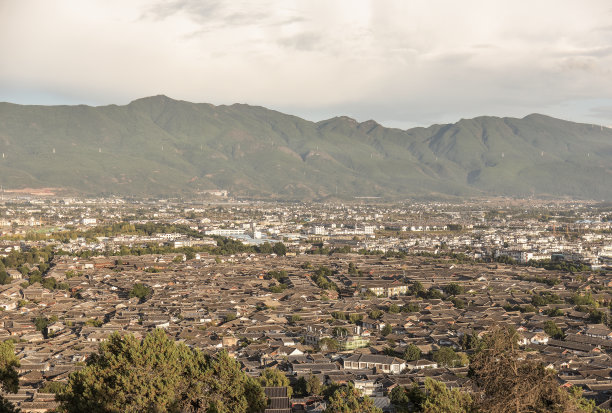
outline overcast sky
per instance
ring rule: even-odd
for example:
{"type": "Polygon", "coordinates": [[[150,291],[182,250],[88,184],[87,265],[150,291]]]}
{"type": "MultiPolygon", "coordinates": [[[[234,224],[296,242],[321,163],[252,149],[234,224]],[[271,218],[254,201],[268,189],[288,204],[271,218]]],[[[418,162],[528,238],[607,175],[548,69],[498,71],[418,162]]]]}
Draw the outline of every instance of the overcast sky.
{"type": "Polygon", "coordinates": [[[360,121],[374,119],[383,124],[403,128],[447,122],[481,115],[522,116],[535,112],[581,122],[612,125],[612,2],[608,0],[460,0],[369,0],[0,0],[0,100],[24,104],[123,104],[140,97],[161,94],[177,99],[218,104],[245,103],[265,106],[315,121],[346,114],[360,121]]]}

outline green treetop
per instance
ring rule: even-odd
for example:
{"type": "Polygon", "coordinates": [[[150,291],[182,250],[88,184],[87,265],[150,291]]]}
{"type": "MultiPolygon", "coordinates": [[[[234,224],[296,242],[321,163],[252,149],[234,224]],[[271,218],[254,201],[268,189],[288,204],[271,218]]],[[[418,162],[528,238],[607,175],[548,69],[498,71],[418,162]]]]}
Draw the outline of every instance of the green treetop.
{"type": "Polygon", "coordinates": [[[324,413],[382,413],[382,410],[376,407],[373,402],[369,397],[365,396],[362,398],[358,390],[351,386],[342,386],[336,390],[329,399],[329,402],[324,413]]]}
{"type": "Polygon", "coordinates": [[[57,397],[60,402],[60,411],[68,413],[86,412],[95,413],[144,412],[201,412],[238,413],[257,412],[265,406],[265,396],[260,384],[243,373],[238,362],[223,351],[215,357],[208,356],[196,349],[191,349],[170,339],[163,330],[155,330],[140,341],[131,335],[123,337],[117,334],[111,335],[108,341],[102,343],[97,354],[90,356],[84,369],[71,374],[66,387],[57,397]]]}
{"type": "Polygon", "coordinates": [[[267,387],[288,387],[288,394],[291,398],[292,389],[289,384],[290,384],[289,380],[284,373],[279,370],[275,368],[266,368],[262,373],[259,379],[262,386],[267,387]]]}
{"type": "MultiPolygon", "coordinates": [[[[4,392],[17,393],[18,389],[18,374],[15,368],[19,366],[19,362],[14,352],[13,341],[5,341],[0,343],[0,392],[4,392]]],[[[0,412],[4,412],[9,413],[18,412],[10,402],[0,395],[0,412]]]]}
{"type": "Polygon", "coordinates": [[[140,299],[140,301],[144,301],[152,292],[152,288],[147,286],[147,285],[140,283],[136,283],[133,287],[129,294],[129,298],[136,297],[140,299]]]}

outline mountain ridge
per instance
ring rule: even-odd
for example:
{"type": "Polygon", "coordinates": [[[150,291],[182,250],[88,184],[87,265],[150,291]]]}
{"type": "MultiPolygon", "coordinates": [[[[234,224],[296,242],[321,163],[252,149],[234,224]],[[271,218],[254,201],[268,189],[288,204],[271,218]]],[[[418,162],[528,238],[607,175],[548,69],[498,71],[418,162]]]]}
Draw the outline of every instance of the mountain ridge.
{"type": "Polygon", "coordinates": [[[126,105],[68,106],[19,105],[6,102],[0,104],[0,183],[6,188],[60,187],[83,195],[108,194],[143,196],[187,195],[210,189],[225,189],[239,196],[293,199],[322,199],[328,197],[380,196],[389,198],[436,195],[451,196],[541,196],[612,199],[612,135],[612,129],[567,121],[540,114],[531,114],[522,118],[483,116],[451,123],[406,129],[388,128],[372,119],[360,122],[345,115],[314,122],[263,107],[244,104],[216,105],[176,100],[163,95],[134,99],[126,105]]]}

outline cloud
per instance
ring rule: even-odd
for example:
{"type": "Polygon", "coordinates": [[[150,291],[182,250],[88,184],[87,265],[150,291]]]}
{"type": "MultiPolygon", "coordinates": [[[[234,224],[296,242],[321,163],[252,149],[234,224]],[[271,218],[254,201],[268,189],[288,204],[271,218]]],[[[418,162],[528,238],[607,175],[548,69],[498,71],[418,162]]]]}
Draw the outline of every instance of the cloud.
{"type": "Polygon", "coordinates": [[[591,114],[595,117],[598,118],[606,119],[608,122],[612,122],[612,105],[607,106],[595,107],[594,107],[590,109],[591,114]]]}
{"type": "Polygon", "coordinates": [[[0,70],[0,100],[19,100],[23,103],[37,103],[32,90],[39,90],[45,104],[54,93],[63,104],[69,96],[77,103],[124,103],[138,97],[162,93],[180,99],[217,104],[239,102],[261,105],[318,119],[344,113],[362,120],[372,118],[395,125],[426,124],[485,114],[521,116],[535,111],[587,119],[603,114],[577,103],[612,98],[612,13],[606,0],[594,0],[587,3],[554,0],[518,1],[366,0],[169,0],[152,3],[145,0],[24,0],[0,3],[0,52],[4,58],[0,70]]]}

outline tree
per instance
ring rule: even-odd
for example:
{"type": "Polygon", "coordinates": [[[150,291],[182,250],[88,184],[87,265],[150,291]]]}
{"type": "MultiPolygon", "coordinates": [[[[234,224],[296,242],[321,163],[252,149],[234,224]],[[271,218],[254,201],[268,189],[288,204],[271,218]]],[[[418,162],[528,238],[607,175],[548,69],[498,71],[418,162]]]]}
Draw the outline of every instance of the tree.
{"type": "Polygon", "coordinates": [[[423,285],[418,281],[414,281],[410,288],[410,290],[411,294],[417,296],[423,292],[425,291],[423,285]]]}
{"type": "Polygon", "coordinates": [[[133,287],[129,294],[129,298],[135,297],[139,298],[142,303],[151,293],[152,295],[152,288],[147,286],[144,284],[140,283],[136,283],[133,287]]]}
{"type": "Polygon", "coordinates": [[[402,312],[410,313],[415,312],[420,312],[420,308],[418,304],[414,303],[407,303],[409,304],[405,304],[401,309],[402,312]]]}
{"type": "Polygon", "coordinates": [[[369,315],[369,317],[373,319],[377,319],[381,317],[382,317],[383,313],[381,310],[375,309],[373,310],[371,310],[368,315],[369,315]]]}
{"type": "Polygon", "coordinates": [[[450,283],[444,288],[444,292],[449,295],[458,295],[463,294],[464,290],[463,286],[462,286],[457,283],[450,283]]]}
{"type": "Polygon", "coordinates": [[[425,293],[425,297],[428,299],[444,299],[444,297],[443,293],[439,289],[432,286],[425,293]]]}
{"type": "Polygon", "coordinates": [[[310,374],[306,380],[306,385],[305,389],[307,394],[312,395],[318,395],[321,393],[322,389],[322,385],[320,380],[317,376],[310,374]]]}
{"type": "Polygon", "coordinates": [[[49,321],[46,317],[42,316],[38,316],[34,320],[33,319],[36,330],[44,333],[44,331],[48,325],[49,321]]]}
{"type": "Polygon", "coordinates": [[[275,284],[270,286],[269,288],[270,292],[275,293],[282,293],[286,288],[287,290],[287,285],[286,285],[282,283],[279,284],[275,284]]]}
{"type": "Polygon", "coordinates": [[[363,315],[359,314],[350,314],[349,317],[349,322],[353,324],[358,324],[356,323],[363,320],[363,315]]]}
{"type": "Polygon", "coordinates": [[[396,410],[396,412],[401,413],[410,412],[411,402],[410,398],[409,398],[405,387],[399,386],[395,386],[392,390],[389,397],[396,410]]]}
{"type": "Polygon", "coordinates": [[[469,363],[469,359],[468,355],[464,352],[458,352],[457,355],[456,365],[461,366],[463,367],[468,365],[469,363]]]}
{"type": "Polygon", "coordinates": [[[34,271],[33,273],[29,275],[28,279],[28,283],[31,285],[37,283],[43,283],[43,281],[42,277],[38,271],[34,271]]]}
{"type": "MultiPolygon", "coordinates": [[[[57,285],[58,284],[56,279],[53,277],[47,277],[42,280],[42,286],[47,289],[52,290],[56,289],[57,285]]],[[[32,277],[32,275],[30,278],[31,281],[32,277]]]]}
{"type": "Polygon", "coordinates": [[[224,317],[224,322],[229,322],[237,319],[237,317],[236,313],[227,313],[224,317]]]}
{"type": "Polygon", "coordinates": [[[281,242],[277,242],[279,243],[275,243],[273,247],[273,251],[276,255],[281,256],[282,256],[286,255],[287,249],[286,251],[286,246],[281,242]]]}
{"type": "Polygon", "coordinates": [[[389,324],[385,324],[385,325],[381,331],[382,336],[386,337],[387,336],[392,333],[392,326],[389,324]]]}
{"type": "Polygon", "coordinates": [[[196,257],[196,253],[194,251],[190,250],[189,250],[185,252],[186,259],[188,260],[192,260],[196,257]]]}
{"type": "Polygon", "coordinates": [[[427,377],[425,380],[425,389],[426,397],[421,406],[422,413],[468,413],[476,411],[472,398],[469,393],[460,391],[456,389],[449,390],[445,384],[427,377]]]}
{"type": "Polygon", "coordinates": [[[382,410],[376,407],[370,398],[366,396],[362,398],[358,390],[351,386],[342,386],[334,392],[330,398],[326,409],[323,413],[382,413],[382,410]]]}
{"type": "Polygon", "coordinates": [[[573,386],[568,389],[568,393],[570,398],[578,410],[579,411],[587,413],[609,413],[610,410],[599,408],[596,405],[595,400],[590,399],[586,399],[583,395],[583,391],[581,387],[577,386],[573,386]]]}
{"type": "Polygon", "coordinates": [[[259,378],[261,385],[265,387],[288,387],[288,396],[291,397],[292,389],[289,384],[290,384],[289,380],[284,373],[279,370],[275,368],[267,368],[266,367],[259,378]]]}
{"type": "Polygon", "coordinates": [[[548,292],[541,292],[538,294],[533,296],[531,300],[531,304],[537,307],[545,306],[549,304],[557,304],[562,302],[558,295],[548,292]]]}
{"type": "Polygon", "coordinates": [[[421,357],[421,351],[417,345],[413,344],[409,344],[406,348],[403,354],[403,358],[407,361],[415,361],[420,359],[421,357]]]}
{"type": "Polygon", "coordinates": [[[545,314],[550,317],[555,317],[564,316],[564,314],[565,314],[563,310],[556,308],[551,308],[553,309],[548,309],[544,311],[545,314]]]}
{"type": "Polygon", "coordinates": [[[261,383],[264,387],[285,387],[289,385],[289,381],[285,374],[279,370],[275,368],[266,368],[262,373],[259,379],[261,383]]]}
{"type": "Polygon", "coordinates": [[[62,412],[73,413],[86,411],[92,413],[147,412],[214,412],[223,413],[238,412],[243,413],[260,411],[265,405],[265,396],[259,383],[242,372],[239,363],[223,350],[215,357],[205,355],[197,349],[192,349],[181,343],[176,343],[167,336],[163,330],[155,330],[140,341],[130,335],[123,337],[116,333],[100,346],[98,353],[89,357],[85,368],[71,374],[65,389],[56,396],[62,412]]]}
{"type": "Polygon", "coordinates": [[[518,346],[518,335],[512,327],[498,327],[484,337],[483,348],[475,354],[470,365],[470,370],[469,374],[482,393],[482,397],[477,402],[479,408],[483,411],[494,413],[538,411],[554,411],[562,412],[571,410],[571,402],[567,393],[560,390],[554,371],[545,368],[541,363],[520,357],[518,346]]]}
{"type": "Polygon", "coordinates": [[[477,412],[477,409],[470,394],[456,389],[448,389],[445,384],[427,377],[425,381],[424,391],[415,383],[410,387],[395,387],[391,393],[390,398],[398,413],[416,412],[429,413],[468,413],[477,412]]]}
{"type": "Polygon", "coordinates": [[[453,297],[451,300],[451,301],[455,307],[459,309],[463,309],[466,307],[466,303],[465,300],[462,299],[457,297],[453,297]]]}
{"type": "Polygon", "coordinates": [[[66,387],[66,383],[58,381],[47,381],[38,391],[41,393],[49,393],[58,394],[64,391],[65,387],[66,387]]]}
{"type": "Polygon", "coordinates": [[[574,305],[593,306],[596,304],[595,300],[592,296],[590,292],[587,292],[584,294],[577,293],[572,296],[572,301],[574,305]]]}
{"type": "Polygon", "coordinates": [[[309,261],[307,261],[300,265],[302,266],[299,266],[303,269],[311,269],[313,268],[311,262],[309,261]]]}
{"type": "Polygon", "coordinates": [[[433,358],[435,362],[442,366],[453,367],[458,364],[459,364],[460,358],[454,350],[450,347],[443,346],[438,350],[433,353],[433,358]]]}
{"type": "Polygon", "coordinates": [[[2,268],[1,270],[0,268],[0,285],[4,285],[8,284],[12,281],[12,277],[2,268]]]}
{"type": "Polygon", "coordinates": [[[269,242],[265,242],[258,247],[258,252],[264,254],[270,254],[273,252],[273,248],[271,244],[269,242]]]}
{"type": "Polygon", "coordinates": [[[609,325],[609,318],[608,314],[600,310],[596,310],[593,309],[589,310],[589,322],[592,324],[600,324],[609,325]]]}
{"type": "Polygon", "coordinates": [[[547,320],[544,324],[544,330],[549,336],[554,338],[557,339],[563,339],[565,336],[563,332],[557,325],[554,321],[550,320],[547,320]]]}
{"type": "Polygon", "coordinates": [[[388,308],[388,312],[391,313],[396,314],[400,312],[400,308],[397,304],[393,303],[388,308]]]}
{"type": "MultiPolygon", "coordinates": [[[[20,366],[19,361],[15,355],[13,342],[9,340],[0,343],[0,392],[4,392],[17,393],[19,383],[18,374],[15,368],[20,366]]],[[[0,412],[13,413],[19,412],[13,405],[0,394],[0,412]]]]}
{"type": "Polygon", "coordinates": [[[305,376],[300,376],[292,385],[293,391],[295,396],[300,397],[306,396],[308,394],[306,388],[306,384],[307,380],[305,376]]]}

